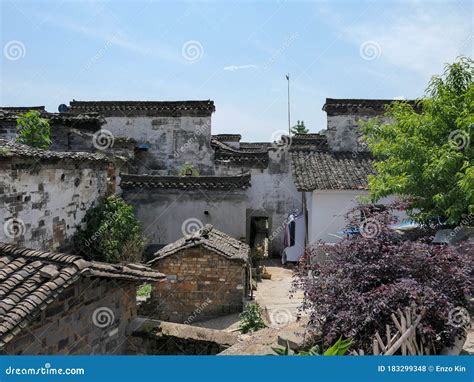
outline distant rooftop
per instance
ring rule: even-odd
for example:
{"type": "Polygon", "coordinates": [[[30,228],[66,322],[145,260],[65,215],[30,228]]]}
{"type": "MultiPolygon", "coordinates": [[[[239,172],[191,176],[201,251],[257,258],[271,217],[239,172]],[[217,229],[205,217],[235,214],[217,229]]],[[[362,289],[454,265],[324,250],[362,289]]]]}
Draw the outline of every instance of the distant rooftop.
{"type": "Polygon", "coordinates": [[[353,112],[363,110],[370,110],[374,111],[381,112],[385,109],[386,105],[389,105],[395,102],[407,102],[415,107],[416,101],[414,100],[407,100],[385,99],[342,99],[326,98],[326,102],[323,106],[322,110],[327,112],[330,115],[335,113],[338,114],[343,114],[349,112],[353,112]]]}
{"type": "Polygon", "coordinates": [[[192,113],[200,115],[211,115],[215,110],[214,102],[210,100],[169,101],[78,101],[74,100],[70,102],[70,111],[74,113],[81,112],[88,112],[92,111],[101,113],[105,116],[122,116],[124,117],[144,114],[149,116],[158,115],[168,115],[172,116],[181,114],[192,113]]]}

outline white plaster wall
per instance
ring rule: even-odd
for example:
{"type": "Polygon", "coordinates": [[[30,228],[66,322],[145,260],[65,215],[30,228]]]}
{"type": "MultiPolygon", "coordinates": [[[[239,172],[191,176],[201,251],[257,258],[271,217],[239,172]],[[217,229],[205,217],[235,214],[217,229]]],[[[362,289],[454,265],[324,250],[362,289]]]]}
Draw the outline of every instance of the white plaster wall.
{"type": "Polygon", "coordinates": [[[135,157],[140,166],[139,173],[154,173],[162,175],[172,175],[177,173],[184,163],[190,163],[200,170],[201,174],[211,174],[213,170],[213,151],[210,146],[211,134],[211,117],[200,117],[183,116],[179,117],[106,117],[107,124],[103,127],[117,137],[129,137],[134,139],[139,143],[148,143],[150,147],[149,151],[140,153],[135,157]]]}
{"type": "Polygon", "coordinates": [[[208,192],[204,190],[190,191],[171,190],[167,191],[141,190],[124,190],[123,198],[133,205],[136,216],[141,223],[143,232],[149,245],[168,244],[179,239],[192,228],[200,227],[206,224],[211,224],[221,231],[239,240],[245,237],[245,210],[246,206],[244,190],[235,192],[218,191],[208,192]],[[208,211],[208,216],[203,212],[208,211]]]}
{"type": "Polygon", "coordinates": [[[74,164],[68,165],[63,164],[51,165],[44,163],[40,166],[30,164],[23,168],[16,170],[8,170],[4,167],[0,169],[0,221],[2,225],[0,232],[0,242],[14,243],[36,249],[55,250],[69,244],[68,241],[72,238],[86,213],[87,209],[95,205],[98,199],[106,194],[107,177],[106,164],[100,169],[83,166],[76,168],[74,164]],[[12,237],[10,232],[13,218],[17,220],[20,234],[12,237]],[[80,182],[78,186],[74,185],[77,178],[80,182]]]}
{"type": "Polygon", "coordinates": [[[248,209],[255,211],[257,216],[266,214],[270,218],[269,235],[272,239],[269,244],[269,251],[275,255],[280,255],[283,250],[283,241],[284,229],[287,217],[289,213],[296,210],[301,211],[302,205],[302,198],[301,193],[297,191],[293,180],[289,163],[288,151],[282,149],[269,152],[270,160],[269,167],[263,170],[259,169],[251,169],[251,187],[247,189],[248,209]]]}
{"type": "Polygon", "coordinates": [[[309,217],[308,244],[310,245],[322,240],[322,241],[332,243],[340,241],[335,235],[340,235],[337,232],[342,230],[345,225],[344,216],[349,210],[357,205],[356,196],[368,195],[366,191],[327,191],[317,190],[312,193],[311,209],[309,209],[309,217]]]}
{"type": "MultiPolygon", "coordinates": [[[[340,241],[335,235],[342,236],[338,232],[343,230],[345,226],[345,214],[351,209],[358,205],[357,196],[367,196],[367,191],[361,191],[345,190],[341,191],[333,190],[328,191],[320,190],[315,190],[308,199],[311,199],[311,206],[308,206],[309,221],[308,228],[308,245],[313,244],[320,240],[325,242],[334,243],[340,241]]],[[[395,211],[394,213],[400,221],[407,218],[406,212],[400,211],[395,211]]],[[[380,204],[387,204],[394,201],[395,197],[387,197],[377,202],[380,204]]]]}

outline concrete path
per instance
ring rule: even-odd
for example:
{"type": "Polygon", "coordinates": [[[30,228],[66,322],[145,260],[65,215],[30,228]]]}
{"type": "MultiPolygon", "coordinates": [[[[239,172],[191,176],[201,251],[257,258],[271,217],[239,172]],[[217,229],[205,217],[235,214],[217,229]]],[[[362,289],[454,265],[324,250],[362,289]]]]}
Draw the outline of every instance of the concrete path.
{"type": "Polygon", "coordinates": [[[267,272],[271,274],[271,279],[264,279],[258,283],[257,291],[254,291],[255,299],[266,312],[266,317],[269,323],[273,327],[281,327],[295,321],[299,315],[298,308],[301,304],[303,297],[302,290],[291,298],[290,292],[293,276],[293,272],[292,268],[282,266],[278,261],[270,260],[265,264],[267,272]]]}

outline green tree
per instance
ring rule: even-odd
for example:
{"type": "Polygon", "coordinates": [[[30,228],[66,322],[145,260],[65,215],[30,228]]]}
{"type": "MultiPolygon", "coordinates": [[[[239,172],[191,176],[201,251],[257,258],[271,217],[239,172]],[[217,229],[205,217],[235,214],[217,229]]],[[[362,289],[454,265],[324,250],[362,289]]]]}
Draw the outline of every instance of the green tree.
{"type": "Polygon", "coordinates": [[[474,140],[474,87],[473,83],[474,69],[473,60],[462,57],[454,63],[445,66],[444,75],[433,77],[428,86],[424,98],[418,100],[415,106],[407,102],[397,102],[388,107],[386,114],[391,122],[384,124],[378,119],[369,120],[363,128],[368,146],[375,157],[375,175],[369,177],[369,197],[374,201],[389,195],[397,195],[410,198],[412,202],[409,213],[421,223],[432,223],[441,220],[452,226],[460,224],[465,214],[474,213],[474,168],[473,164],[474,140]]]}
{"type": "Polygon", "coordinates": [[[198,170],[194,168],[191,164],[187,163],[185,163],[181,168],[178,175],[181,176],[199,176],[200,174],[198,170]]]}
{"type": "Polygon", "coordinates": [[[18,135],[17,142],[41,149],[46,149],[51,145],[50,134],[50,128],[49,121],[41,116],[40,112],[36,110],[32,110],[17,118],[17,129],[18,135]]]}
{"type": "Polygon", "coordinates": [[[141,262],[145,242],[142,237],[139,223],[134,215],[132,207],[119,197],[114,195],[109,197],[97,207],[88,210],[85,217],[86,228],[78,232],[78,243],[79,249],[91,259],[113,263],[122,262],[141,262]]]}
{"type": "Polygon", "coordinates": [[[296,125],[294,125],[291,129],[291,133],[294,134],[306,134],[310,131],[305,127],[304,121],[300,121],[298,120],[296,125]]]}

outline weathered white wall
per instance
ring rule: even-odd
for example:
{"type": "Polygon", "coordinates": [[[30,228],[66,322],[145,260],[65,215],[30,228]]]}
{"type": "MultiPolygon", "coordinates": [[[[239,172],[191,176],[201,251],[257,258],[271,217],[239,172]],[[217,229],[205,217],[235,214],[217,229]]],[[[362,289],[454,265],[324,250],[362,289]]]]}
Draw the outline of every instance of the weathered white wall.
{"type": "Polygon", "coordinates": [[[265,169],[251,169],[251,187],[247,189],[247,227],[250,222],[249,216],[269,216],[269,235],[271,239],[269,242],[269,252],[275,256],[279,256],[283,250],[283,236],[287,218],[289,213],[296,210],[301,211],[301,194],[297,191],[292,177],[288,151],[283,149],[278,149],[269,151],[269,166],[265,169]]]}
{"type": "Polygon", "coordinates": [[[107,123],[103,128],[110,131],[115,137],[129,137],[135,139],[138,144],[145,143],[150,144],[150,150],[143,152],[138,152],[135,159],[138,164],[138,173],[145,174],[176,175],[184,163],[190,163],[203,174],[213,174],[213,151],[210,146],[211,136],[211,117],[182,116],[178,117],[122,117],[110,116],[106,118],[107,123]]]}
{"type": "Polygon", "coordinates": [[[107,188],[107,175],[106,164],[74,163],[57,162],[56,164],[30,161],[25,163],[9,162],[0,164],[0,241],[9,243],[13,243],[35,249],[54,250],[68,246],[86,212],[90,207],[94,206],[99,198],[105,195],[107,188]],[[14,234],[14,225],[19,230],[14,234]]]}
{"type": "Polygon", "coordinates": [[[244,190],[234,191],[216,191],[196,190],[192,191],[140,189],[127,189],[123,191],[123,198],[133,205],[136,217],[141,222],[143,233],[147,240],[147,245],[161,245],[168,244],[190,233],[191,229],[199,228],[206,224],[211,224],[220,230],[235,238],[240,239],[245,237],[245,221],[246,199],[244,190]],[[206,216],[205,211],[210,212],[206,216]]]}
{"type": "MultiPolygon", "coordinates": [[[[359,139],[361,135],[359,121],[364,120],[365,121],[376,116],[380,117],[379,115],[369,113],[361,114],[357,113],[358,114],[329,115],[327,117],[327,129],[326,134],[330,148],[335,151],[347,151],[352,152],[363,151],[367,151],[366,146],[360,143],[359,139]]],[[[388,118],[381,117],[381,120],[384,121],[388,121],[388,118]]]]}

